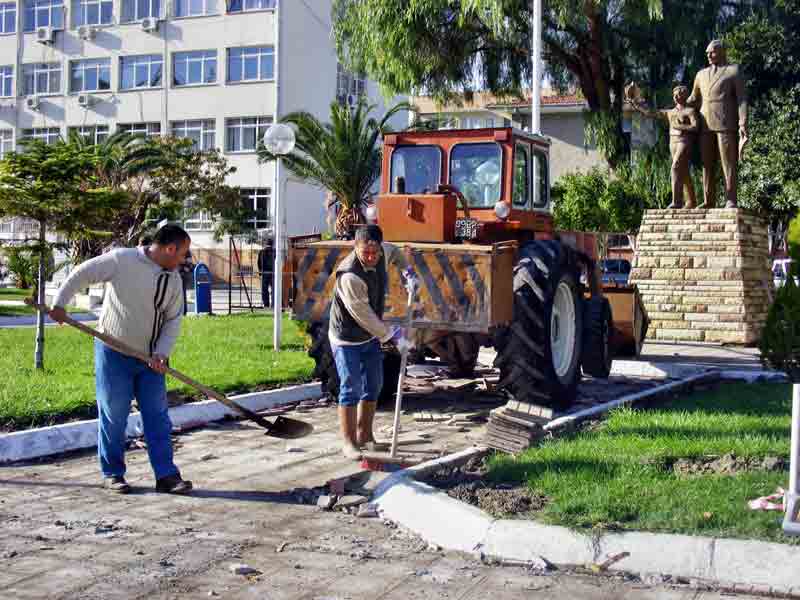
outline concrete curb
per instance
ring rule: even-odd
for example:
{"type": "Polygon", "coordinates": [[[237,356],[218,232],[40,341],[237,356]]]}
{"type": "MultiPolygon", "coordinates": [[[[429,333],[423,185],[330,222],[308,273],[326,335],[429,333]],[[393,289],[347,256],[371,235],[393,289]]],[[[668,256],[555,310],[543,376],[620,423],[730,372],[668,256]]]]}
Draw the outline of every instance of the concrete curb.
{"type": "Polygon", "coordinates": [[[553,564],[569,566],[601,563],[611,557],[627,551],[628,556],[609,566],[608,570],[653,575],[667,574],[744,591],[756,591],[785,596],[800,595],[800,547],[768,542],[635,532],[586,535],[563,527],[546,525],[530,521],[494,519],[479,509],[452,498],[429,485],[403,475],[387,480],[372,499],[385,517],[413,531],[428,542],[447,549],[507,560],[531,562],[544,558],[553,564]]]}
{"type": "MultiPolygon", "coordinates": [[[[688,579],[701,584],[718,586],[741,593],[758,593],[784,597],[800,597],[800,547],[757,541],[636,532],[587,535],[563,527],[546,525],[530,521],[495,519],[477,508],[455,499],[418,479],[443,469],[460,467],[472,459],[484,456],[490,450],[479,446],[393,473],[377,487],[372,499],[383,516],[413,531],[428,542],[448,549],[512,561],[534,562],[544,558],[553,564],[568,565],[596,564],[625,551],[628,555],[611,565],[608,570],[653,575],[667,574],[688,579]]],[[[613,401],[575,415],[569,415],[550,424],[556,430],[614,407],[701,381],[708,377],[734,378],[717,371],[702,373],[695,372],[686,379],[613,401]]]]}
{"type": "MultiPolygon", "coordinates": [[[[37,458],[70,451],[94,447],[97,443],[97,419],[16,432],[0,435],[0,464],[37,458]]],[[[321,387],[318,382],[285,388],[230,397],[252,411],[260,411],[283,404],[311,399],[322,396],[321,387]]],[[[213,399],[170,408],[169,412],[173,425],[173,429],[183,429],[199,426],[239,414],[213,399]]],[[[140,413],[129,414],[126,434],[128,438],[141,436],[143,432],[140,413]]]]}

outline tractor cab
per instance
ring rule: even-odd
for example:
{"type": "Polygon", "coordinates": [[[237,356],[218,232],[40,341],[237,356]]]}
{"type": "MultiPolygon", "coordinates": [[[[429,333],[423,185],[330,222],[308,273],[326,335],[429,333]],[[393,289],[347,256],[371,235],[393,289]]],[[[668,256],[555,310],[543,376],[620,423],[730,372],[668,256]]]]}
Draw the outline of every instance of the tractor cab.
{"type": "Polygon", "coordinates": [[[510,128],[494,129],[446,130],[394,133],[385,136],[381,189],[377,205],[377,219],[387,240],[444,243],[467,241],[474,243],[495,243],[504,241],[552,238],[553,224],[550,207],[549,162],[549,139],[510,128]]]}

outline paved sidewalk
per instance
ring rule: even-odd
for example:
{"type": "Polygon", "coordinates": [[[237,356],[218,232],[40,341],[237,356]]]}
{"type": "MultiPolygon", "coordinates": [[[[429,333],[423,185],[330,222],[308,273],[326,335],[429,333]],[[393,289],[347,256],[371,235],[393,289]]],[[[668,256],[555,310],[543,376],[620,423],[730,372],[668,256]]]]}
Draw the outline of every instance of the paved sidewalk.
{"type": "MultiPolygon", "coordinates": [[[[315,435],[288,443],[263,436],[261,429],[242,423],[227,423],[177,436],[177,460],[185,475],[195,481],[196,493],[190,497],[155,495],[145,452],[139,448],[129,452],[129,479],[135,490],[130,496],[112,496],[99,487],[95,456],[88,453],[34,465],[0,468],[0,598],[12,599],[219,598],[232,599],[473,599],[520,600],[524,598],[687,600],[691,598],[722,599],[721,595],[633,580],[576,576],[560,571],[541,577],[521,568],[491,567],[456,553],[444,553],[378,519],[361,519],[342,513],[325,512],[301,502],[311,488],[356,469],[339,454],[335,428],[335,409],[331,407],[298,414],[316,425],[315,435]],[[246,564],[258,572],[248,576],[231,573],[234,564],[246,564]]],[[[437,447],[464,440],[438,423],[426,427],[438,434],[437,447]]],[[[380,414],[381,425],[388,423],[389,413],[380,414]]]]}
{"type": "Polygon", "coordinates": [[[759,369],[763,368],[759,360],[760,353],[758,348],[728,345],[724,346],[715,344],[695,343],[647,342],[643,347],[640,360],[661,363],[679,364],[709,367],[724,367],[728,369],[743,370],[759,369]]]}

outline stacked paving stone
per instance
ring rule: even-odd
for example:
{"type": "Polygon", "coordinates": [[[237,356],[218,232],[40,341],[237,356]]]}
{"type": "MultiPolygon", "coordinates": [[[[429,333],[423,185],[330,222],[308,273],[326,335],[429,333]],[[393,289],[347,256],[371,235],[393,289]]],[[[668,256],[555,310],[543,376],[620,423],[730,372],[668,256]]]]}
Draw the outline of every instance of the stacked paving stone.
{"type": "Polygon", "coordinates": [[[505,406],[491,411],[485,439],[486,445],[491,448],[512,454],[517,454],[537,444],[544,436],[543,425],[552,419],[554,415],[553,410],[548,408],[512,400],[505,406]]]}
{"type": "Polygon", "coordinates": [[[668,209],[646,211],[640,229],[630,282],[637,284],[651,322],[647,337],[660,340],[714,342],[745,344],[756,343],[765,322],[772,294],[772,280],[769,262],[767,225],[758,217],[739,209],[668,209]]]}

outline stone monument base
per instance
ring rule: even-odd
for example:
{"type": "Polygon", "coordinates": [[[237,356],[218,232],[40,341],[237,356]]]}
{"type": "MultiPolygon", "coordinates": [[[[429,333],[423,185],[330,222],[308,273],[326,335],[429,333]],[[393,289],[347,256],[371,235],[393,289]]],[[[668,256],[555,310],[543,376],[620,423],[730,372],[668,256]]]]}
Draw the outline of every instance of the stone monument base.
{"type": "Polygon", "coordinates": [[[762,219],[741,209],[669,209],[646,211],[640,228],[630,281],[637,285],[651,321],[647,338],[658,340],[735,343],[749,345],[757,342],[765,322],[772,295],[772,280],[769,259],[767,225],[762,219]]]}

